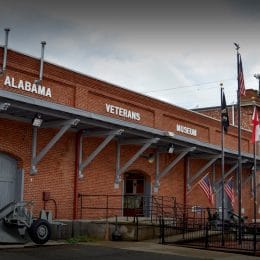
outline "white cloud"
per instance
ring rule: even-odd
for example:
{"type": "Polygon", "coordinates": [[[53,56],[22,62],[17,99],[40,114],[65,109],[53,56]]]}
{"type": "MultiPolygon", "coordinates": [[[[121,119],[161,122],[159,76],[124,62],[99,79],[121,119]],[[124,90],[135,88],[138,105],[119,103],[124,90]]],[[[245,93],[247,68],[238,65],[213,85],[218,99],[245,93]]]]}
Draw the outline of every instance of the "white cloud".
{"type": "MultiPolygon", "coordinates": [[[[47,40],[46,58],[50,61],[122,86],[184,107],[219,105],[219,83],[224,80],[224,85],[228,104],[236,99],[236,55],[233,42],[237,40],[240,44],[243,60],[245,80],[248,87],[258,86],[252,75],[260,71],[259,60],[260,56],[259,41],[259,21],[258,12],[240,2],[234,7],[234,2],[221,1],[215,2],[211,5],[189,4],[189,9],[184,5],[174,3],[174,5],[152,3],[148,6],[143,3],[133,6],[129,2],[126,6],[118,5],[99,5],[89,1],[84,4],[76,1],[59,5],[57,1],[48,2],[44,1],[35,6],[33,1],[21,1],[10,0],[3,7],[0,24],[13,27],[10,37],[10,46],[16,49],[38,57],[40,56],[40,40],[47,40]],[[236,8],[242,4],[244,10],[236,8]]],[[[3,42],[3,34],[0,34],[0,42],[3,42]]]]}

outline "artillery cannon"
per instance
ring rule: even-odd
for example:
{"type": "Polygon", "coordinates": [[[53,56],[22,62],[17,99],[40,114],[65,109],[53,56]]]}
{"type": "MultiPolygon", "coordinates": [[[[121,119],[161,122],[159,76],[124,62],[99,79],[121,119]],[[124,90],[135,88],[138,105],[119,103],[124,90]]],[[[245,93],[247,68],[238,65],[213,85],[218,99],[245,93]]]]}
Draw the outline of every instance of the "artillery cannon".
{"type": "Polygon", "coordinates": [[[50,224],[46,216],[47,216],[45,211],[41,211],[40,218],[34,219],[32,215],[33,202],[24,202],[11,202],[6,205],[0,209],[0,244],[15,243],[26,243],[31,239],[34,243],[38,244],[42,244],[46,243],[49,239],[51,235],[51,231],[50,224]]]}

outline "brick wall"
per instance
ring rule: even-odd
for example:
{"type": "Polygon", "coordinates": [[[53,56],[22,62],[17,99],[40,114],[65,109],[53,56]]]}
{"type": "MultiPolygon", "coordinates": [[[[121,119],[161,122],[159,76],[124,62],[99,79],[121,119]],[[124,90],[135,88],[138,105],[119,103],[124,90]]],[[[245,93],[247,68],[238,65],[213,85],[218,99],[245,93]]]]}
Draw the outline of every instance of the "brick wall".
{"type": "MultiPolygon", "coordinates": [[[[27,95],[57,103],[63,104],[104,115],[167,131],[171,131],[177,134],[214,144],[219,144],[220,134],[218,131],[220,128],[220,122],[200,114],[176,107],[167,103],[147,97],[96,79],[48,63],[44,63],[44,76],[42,84],[47,88],[48,86],[52,91],[52,97],[45,97],[32,93],[26,92],[22,90],[4,86],[5,77],[0,77],[0,88],[5,90],[27,95]],[[106,104],[109,104],[140,113],[141,117],[140,121],[133,120],[106,112],[106,104]],[[192,136],[176,131],[176,125],[178,124],[197,130],[197,136],[192,136]]],[[[15,80],[17,85],[19,80],[28,81],[32,83],[38,78],[39,61],[33,58],[12,51],[8,51],[7,75],[15,80]]],[[[227,143],[227,147],[234,149],[233,140],[237,135],[236,128],[230,127],[229,133],[226,137],[227,143]]],[[[243,148],[245,152],[251,152],[252,149],[249,143],[250,135],[248,132],[243,132],[244,142],[243,148]]],[[[2,53],[0,47],[0,62],[2,53]]]]}
{"type": "MultiPolygon", "coordinates": [[[[45,97],[4,86],[5,76],[7,75],[18,80],[28,81],[32,83],[38,78],[39,60],[9,50],[6,75],[0,77],[0,89],[34,97],[116,118],[156,128],[199,140],[209,143],[220,145],[220,121],[159,101],[101,81],[45,62],[43,85],[52,89],[52,97],[45,97]],[[107,103],[142,114],[139,122],[107,113],[105,105],[107,103]],[[192,136],[175,131],[178,123],[187,127],[197,129],[197,136],[192,136]]],[[[57,217],[61,219],[71,219],[73,215],[73,200],[76,152],[76,135],[73,131],[66,133],[49,152],[38,165],[38,174],[29,176],[31,158],[32,136],[31,125],[8,120],[0,119],[0,150],[18,158],[19,166],[25,170],[25,177],[24,196],[26,200],[33,200],[35,204],[35,213],[44,206],[42,199],[42,191],[49,191],[52,199],[56,201],[58,206],[57,217]]],[[[112,141],[84,171],[84,178],[78,181],[78,192],[86,194],[113,194],[118,195],[122,194],[122,183],[118,191],[114,189],[114,185],[116,154],[116,144],[112,141]]],[[[184,192],[185,164],[183,159],[179,164],[170,171],[168,175],[160,180],[161,184],[158,195],[175,196],[179,203],[184,203],[184,192]]],[[[127,171],[140,171],[150,178],[152,184],[154,183],[155,169],[155,164],[151,164],[144,158],[140,157],[137,161],[132,164],[127,171]]],[[[209,205],[199,187],[195,187],[193,191],[187,195],[187,203],[209,205]]],[[[58,130],[40,129],[38,139],[38,151],[45,146],[58,130]]],[[[122,146],[121,157],[121,166],[138,150],[138,146],[122,146]]],[[[85,138],[83,158],[89,153],[103,140],[95,138],[85,138]]],[[[230,127],[226,140],[227,148],[236,149],[237,128],[230,127]]],[[[242,143],[243,151],[252,152],[250,141],[251,134],[247,131],[242,131],[242,143]]],[[[160,161],[161,170],[174,159],[174,155],[162,155],[160,161]]],[[[50,200],[45,207],[54,211],[54,203],[50,200]]],[[[196,168],[204,162],[199,162],[193,169],[194,173],[196,168]]],[[[2,59],[2,51],[0,47],[0,64],[2,59]]],[[[121,200],[114,201],[121,205],[121,200]]]]}

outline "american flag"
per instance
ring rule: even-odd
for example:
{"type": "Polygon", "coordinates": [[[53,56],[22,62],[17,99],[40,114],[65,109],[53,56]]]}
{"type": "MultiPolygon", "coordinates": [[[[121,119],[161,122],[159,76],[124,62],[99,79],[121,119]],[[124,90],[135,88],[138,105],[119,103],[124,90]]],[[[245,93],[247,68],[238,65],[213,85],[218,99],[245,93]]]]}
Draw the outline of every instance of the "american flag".
{"type": "Polygon", "coordinates": [[[243,72],[242,61],[241,56],[239,53],[238,69],[238,73],[239,89],[240,95],[244,95],[245,97],[246,93],[244,79],[243,72]]]}
{"type": "Polygon", "coordinates": [[[213,192],[210,181],[208,174],[204,176],[199,182],[199,184],[203,191],[204,191],[210,202],[212,205],[214,202],[214,197],[213,192]]]}
{"type": "Polygon", "coordinates": [[[231,202],[232,207],[234,207],[235,201],[235,196],[233,184],[233,181],[232,176],[225,184],[224,189],[231,202]]]}

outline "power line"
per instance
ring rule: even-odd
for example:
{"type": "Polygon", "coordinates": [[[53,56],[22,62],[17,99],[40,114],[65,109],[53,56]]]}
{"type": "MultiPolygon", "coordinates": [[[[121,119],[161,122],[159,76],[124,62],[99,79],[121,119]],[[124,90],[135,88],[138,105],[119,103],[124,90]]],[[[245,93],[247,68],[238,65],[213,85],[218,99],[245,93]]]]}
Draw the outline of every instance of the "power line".
{"type": "MultiPolygon", "coordinates": [[[[236,78],[231,78],[222,80],[207,82],[199,83],[191,85],[178,86],[176,87],[168,88],[157,90],[152,90],[143,92],[144,94],[148,93],[152,93],[157,92],[173,90],[183,88],[188,88],[201,86],[206,85],[215,84],[217,83],[230,81],[237,80],[236,78]]],[[[216,86],[212,87],[206,88],[208,89],[215,88],[216,86]]]]}
{"type": "MultiPolygon", "coordinates": [[[[169,88],[157,90],[152,90],[144,92],[142,93],[146,93],[157,92],[171,90],[182,88],[187,88],[199,86],[212,84],[221,82],[219,81],[213,81],[211,82],[207,82],[199,83],[191,85],[178,86],[176,87],[169,88]]],[[[229,81],[234,80],[234,78],[230,78],[230,79],[221,80],[224,81],[229,81]]]]}

